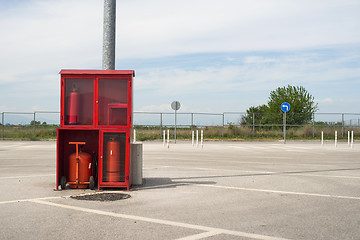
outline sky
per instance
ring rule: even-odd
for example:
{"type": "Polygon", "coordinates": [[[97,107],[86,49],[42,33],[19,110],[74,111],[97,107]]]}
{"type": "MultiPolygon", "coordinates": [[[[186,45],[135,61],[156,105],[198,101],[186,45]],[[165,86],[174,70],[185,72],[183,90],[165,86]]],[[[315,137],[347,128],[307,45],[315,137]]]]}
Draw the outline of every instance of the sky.
{"type": "MultiPolygon", "coordinates": [[[[135,70],[134,89],[134,111],[171,112],[171,102],[177,99],[181,104],[180,112],[243,112],[250,107],[267,103],[271,90],[288,85],[303,86],[315,99],[320,113],[337,112],[360,113],[360,0],[354,0],[175,0],[117,0],[116,39],[116,70],[135,70]]],[[[0,111],[59,111],[60,77],[58,73],[62,69],[102,69],[103,0],[0,0],[0,111]]]]}

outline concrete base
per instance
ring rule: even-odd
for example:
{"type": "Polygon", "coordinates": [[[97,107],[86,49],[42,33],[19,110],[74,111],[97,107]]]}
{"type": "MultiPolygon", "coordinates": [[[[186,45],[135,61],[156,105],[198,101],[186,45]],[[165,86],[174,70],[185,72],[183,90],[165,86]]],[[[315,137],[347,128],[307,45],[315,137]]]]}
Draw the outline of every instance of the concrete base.
{"type": "Polygon", "coordinates": [[[130,143],[131,159],[130,158],[131,184],[133,185],[142,185],[143,181],[143,143],[141,142],[130,143]]]}

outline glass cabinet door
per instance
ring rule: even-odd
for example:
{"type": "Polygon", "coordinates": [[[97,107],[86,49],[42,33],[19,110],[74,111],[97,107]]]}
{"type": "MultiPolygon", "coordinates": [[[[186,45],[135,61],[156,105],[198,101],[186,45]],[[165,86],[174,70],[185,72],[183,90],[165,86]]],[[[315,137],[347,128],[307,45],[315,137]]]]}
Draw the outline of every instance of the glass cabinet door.
{"type": "Polygon", "coordinates": [[[65,79],[65,120],[64,118],[65,125],[93,125],[93,111],[94,87],[94,83],[93,79],[65,79]]]}
{"type": "Polygon", "coordinates": [[[98,125],[112,125],[125,126],[127,125],[128,113],[127,109],[128,105],[128,79],[99,79],[99,88],[98,92],[99,96],[98,113],[98,125]]]}

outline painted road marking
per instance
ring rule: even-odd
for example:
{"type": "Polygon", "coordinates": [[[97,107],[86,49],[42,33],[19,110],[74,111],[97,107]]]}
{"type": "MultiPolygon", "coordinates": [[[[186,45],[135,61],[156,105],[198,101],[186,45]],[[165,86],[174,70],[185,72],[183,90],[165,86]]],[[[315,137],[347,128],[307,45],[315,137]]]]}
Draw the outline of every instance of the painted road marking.
{"type": "Polygon", "coordinates": [[[56,203],[48,202],[37,199],[33,199],[28,201],[44,205],[68,209],[89,213],[119,218],[141,221],[160,224],[197,230],[205,231],[206,233],[210,232],[212,235],[213,233],[220,234],[224,234],[243,237],[256,239],[267,240],[285,240],[285,238],[282,238],[244,232],[210,227],[204,226],[191,224],[172,221],[152,218],[138,216],[111,212],[101,211],[103,210],[90,209],[86,208],[67,205],[56,203]]]}
{"type": "Polygon", "coordinates": [[[176,240],[196,240],[205,238],[221,234],[223,233],[219,231],[212,231],[210,232],[206,232],[194,235],[193,235],[186,237],[178,239],[176,240]]]}
{"type": "Polygon", "coordinates": [[[12,176],[4,177],[0,177],[0,179],[10,179],[25,178],[40,177],[55,176],[55,174],[45,174],[41,175],[35,175],[19,176],[12,176]]]}
{"type": "Polygon", "coordinates": [[[261,189],[247,188],[235,187],[227,186],[215,185],[197,184],[193,184],[196,185],[205,187],[220,188],[227,189],[240,190],[247,191],[264,192],[269,193],[286,194],[293,195],[310,196],[317,197],[336,198],[341,199],[356,200],[360,200],[360,197],[345,196],[337,195],[320,194],[312,193],[295,192],[285,191],[273,190],[261,189]]]}
{"type": "MultiPolygon", "coordinates": [[[[308,171],[309,173],[305,170],[304,171],[284,172],[259,171],[244,170],[228,169],[209,168],[195,167],[171,166],[163,166],[161,167],[152,167],[151,170],[153,169],[162,168],[170,168],[189,169],[194,170],[215,171],[221,171],[238,173],[252,173],[254,174],[250,176],[264,175],[295,176],[315,177],[336,178],[356,179],[360,179],[360,176],[355,176],[333,175],[327,175],[313,174],[310,172],[328,172],[347,171],[351,171],[360,170],[360,169],[356,168],[357,169],[338,169],[316,170],[312,170],[308,171]],[[304,173],[299,173],[299,172],[303,172],[304,173]]],[[[145,168],[144,170],[149,170],[145,168]]],[[[246,176],[248,175],[243,175],[246,176]]],[[[243,176],[238,176],[241,177],[243,176]]],[[[202,177],[205,178],[207,177],[202,177]]],[[[175,178],[178,179],[180,178],[175,178]]]]}
{"type": "Polygon", "coordinates": [[[54,199],[63,198],[67,198],[71,196],[57,196],[55,197],[47,197],[39,198],[27,199],[13,200],[5,201],[1,201],[0,204],[19,203],[20,202],[30,202],[36,200],[47,200],[54,199]]]}

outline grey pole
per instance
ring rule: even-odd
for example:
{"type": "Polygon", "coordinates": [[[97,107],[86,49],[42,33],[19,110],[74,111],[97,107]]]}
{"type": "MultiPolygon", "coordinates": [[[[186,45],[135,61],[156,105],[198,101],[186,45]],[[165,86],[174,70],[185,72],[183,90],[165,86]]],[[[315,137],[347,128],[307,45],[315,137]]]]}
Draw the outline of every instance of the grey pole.
{"type": "Polygon", "coordinates": [[[313,112],[313,139],[315,136],[315,115],[313,112]]]}
{"type": "Polygon", "coordinates": [[[223,124],[222,129],[222,137],[224,137],[224,133],[225,123],[225,113],[223,113],[222,116],[222,126],[223,124]]]}
{"type": "Polygon", "coordinates": [[[284,140],[284,144],[286,144],[286,112],[284,112],[283,115],[283,126],[284,140]]]}
{"type": "Polygon", "coordinates": [[[4,120],[5,114],[6,113],[2,112],[2,137],[4,140],[4,125],[5,127],[4,120]]]}
{"type": "Polygon", "coordinates": [[[162,122],[163,116],[162,118],[162,113],[160,113],[160,140],[162,136],[162,122]]]}
{"type": "Polygon", "coordinates": [[[255,136],[255,114],[253,111],[253,136],[255,136]]]}
{"type": "Polygon", "coordinates": [[[176,137],[177,123],[177,110],[175,110],[175,133],[174,137],[175,143],[176,145],[176,137]]]}
{"type": "Polygon", "coordinates": [[[193,113],[191,113],[191,132],[193,129],[194,124],[193,119],[193,113]]]}
{"type": "Polygon", "coordinates": [[[104,0],[104,12],[103,35],[103,70],[115,70],[115,37],[116,9],[116,0],[104,0]]]}
{"type": "Polygon", "coordinates": [[[344,137],[344,114],[342,114],[342,137],[344,137]]]}
{"type": "Polygon", "coordinates": [[[36,128],[36,113],[35,111],[33,115],[34,117],[34,121],[33,119],[34,123],[34,127],[33,131],[35,134],[36,128]]]}

